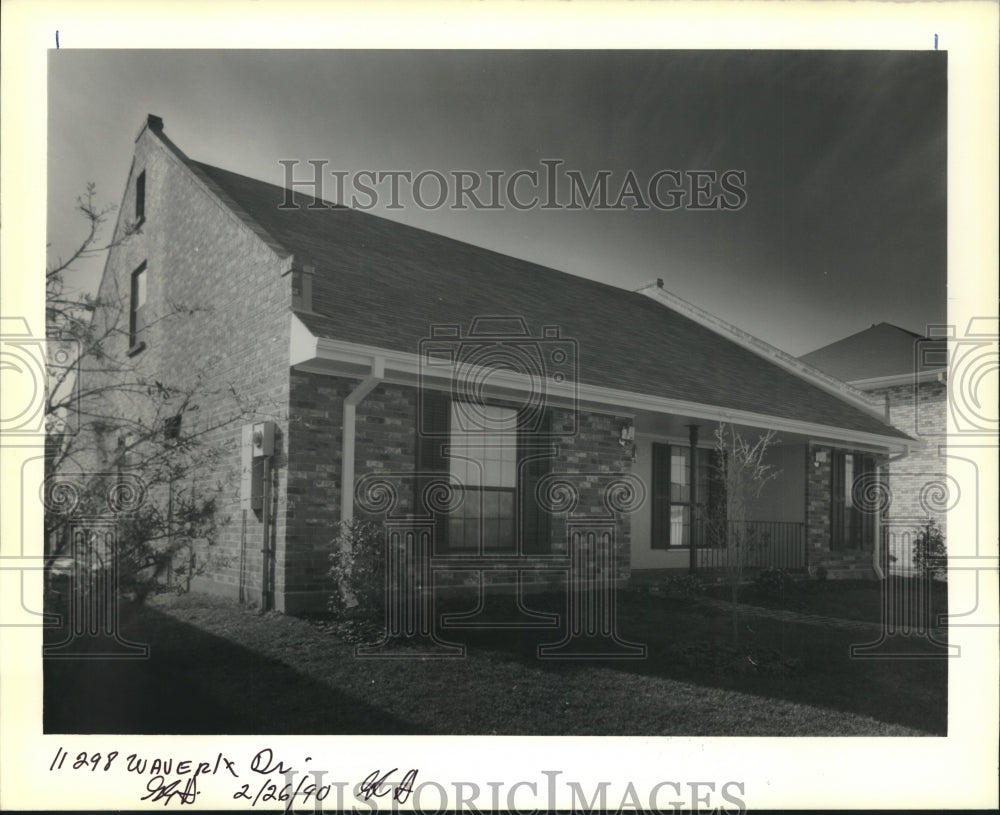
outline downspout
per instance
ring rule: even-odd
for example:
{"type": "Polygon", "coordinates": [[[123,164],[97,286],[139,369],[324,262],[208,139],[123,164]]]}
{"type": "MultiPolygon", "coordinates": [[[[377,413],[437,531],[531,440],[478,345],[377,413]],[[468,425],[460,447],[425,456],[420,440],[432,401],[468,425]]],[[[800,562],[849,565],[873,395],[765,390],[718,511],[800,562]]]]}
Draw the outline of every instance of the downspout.
{"type": "Polygon", "coordinates": [[[363,380],[345,397],[343,405],[342,470],[341,487],[341,521],[349,521],[353,520],[356,431],[356,407],[384,378],[385,361],[383,357],[373,358],[371,373],[363,380]]]}
{"type": "Polygon", "coordinates": [[[263,530],[261,580],[260,613],[271,610],[273,597],[271,579],[273,558],[271,528],[271,456],[263,457],[262,506],[262,514],[261,518],[263,530]]]}
{"type": "MultiPolygon", "coordinates": [[[[878,579],[885,580],[885,573],[881,566],[882,532],[881,513],[876,516],[876,531],[873,552],[873,569],[878,579]]],[[[886,462],[878,467],[879,480],[880,484],[888,469],[888,465],[902,460],[908,457],[910,452],[908,446],[903,452],[894,457],[890,456],[886,462]]]]}

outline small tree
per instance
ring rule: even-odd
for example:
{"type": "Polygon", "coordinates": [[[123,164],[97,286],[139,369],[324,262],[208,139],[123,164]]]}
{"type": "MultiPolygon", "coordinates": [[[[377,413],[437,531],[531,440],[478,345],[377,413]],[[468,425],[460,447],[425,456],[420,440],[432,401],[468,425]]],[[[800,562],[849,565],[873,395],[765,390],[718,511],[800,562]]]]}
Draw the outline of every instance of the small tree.
{"type": "Polygon", "coordinates": [[[763,433],[753,442],[745,438],[730,424],[720,423],[715,431],[714,474],[723,489],[724,499],[707,506],[709,539],[717,546],[726,548],[725,573],[731,591],[732,611],[732,631],[734,646],[739,642],[739,591],[745,569],[750,557],[760,546],[757,530],[748,521],[749,510],[760,497],[766,485],[779,475],[779,471],[764,461],[775,436],[774,430],[763,433]]]}
{"type": "MultiPolygon", "coordinates": [[[[59,258],[46,269],[46,330],[50,345],[45,406],[47,442],[47,477],[70,485],[76,498],[67,512],[47,500],[45,526],[50,556],[69,554],[68,531],[75,517],[105,515],[116,478],[134,478],[143,499],[118,517],[116,553],[120,588],[138,602],[180,577],[184,582],[173,587],[189,587],[190,577],[204,570],[208,562],[195,556],[197,541],[211,542],[216,522],[216,497],[219,489],[199,479],[228,451],[213,435],[250,412],[232,385],[219,381],[209,358],[201,366],[193,363],[177,381],[165,381],[141,366],[142,358],[129,356],[129,292],[120,291],[114,278],[96,295],[73,285],[77,262],[112,251],[130,240],[140,229],[135,223],[120,222],[111,242],[103,243],[100,237],[115,207],[99,207],[92,182],[76,205],[88,228],[83,239],[66,260],[59,258]],[[201,402],[211,397],[215,408],[208,417],[199,413],[201,402]]],[[[162,321],[192,319],[208,309],[172,302],[154,319],[146,323],[146,329],[162,321]]]]}
{"type": "Polygon", "coordinates": [[[921,574],[929,577],[947,579],[947,554],[945,538],[944,534],[936,520],[928,518],[924,524],[918,528],[913,547],[913,564],[921,574]]]}

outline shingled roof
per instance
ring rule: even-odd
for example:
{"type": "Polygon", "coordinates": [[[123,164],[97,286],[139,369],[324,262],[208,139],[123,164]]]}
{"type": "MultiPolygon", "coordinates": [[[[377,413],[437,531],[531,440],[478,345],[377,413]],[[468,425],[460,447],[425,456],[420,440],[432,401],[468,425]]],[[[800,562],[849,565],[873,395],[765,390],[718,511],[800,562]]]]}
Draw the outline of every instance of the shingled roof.
{"type": "Polygon", "coordinates": [[[946,363],[946,341],[930,339],[886,322],[882,322],[802,356],[800,360],[847,382],[856,382],[883,377],[905,375],[943,369],[946,363]]]}
{"type": "Polygon", "coordinates": [[[314,266],[313,314],[299,313],[299,317],[316,336],[416,354],[434,324],[458,324],[468,330],[474,318],[486,315],[518,315],[536,337],[544,326],[559,325],[563,336],[579,343],[579,382],[588,384],[902,439],[909,438],[871,414],[760,355],[644,295],[558,271],[340,205],[309,209],[316,199],[295,193],[298,209],[279,209],[286,189],[207,165],[189,162],[212,181],[282,247],[295,255],[297,264],[314,266]]]}

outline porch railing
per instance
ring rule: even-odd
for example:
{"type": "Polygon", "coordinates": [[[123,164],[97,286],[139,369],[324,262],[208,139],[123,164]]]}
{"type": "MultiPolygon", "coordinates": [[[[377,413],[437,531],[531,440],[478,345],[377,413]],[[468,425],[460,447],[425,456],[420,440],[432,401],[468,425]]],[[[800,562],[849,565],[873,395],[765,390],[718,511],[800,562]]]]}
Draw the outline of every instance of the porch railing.
{"type": "Polygon", "coordinates": [[[696,565],[699,570],[713,570],[720,571],[741,568],[751,571],[762,569],[782,569],[791,570],[804,569],[808,566],[803,523],[762,521],[734,522],[718,522],[704,521],[696,524],[695,529],[697,549],[696,565]]]}

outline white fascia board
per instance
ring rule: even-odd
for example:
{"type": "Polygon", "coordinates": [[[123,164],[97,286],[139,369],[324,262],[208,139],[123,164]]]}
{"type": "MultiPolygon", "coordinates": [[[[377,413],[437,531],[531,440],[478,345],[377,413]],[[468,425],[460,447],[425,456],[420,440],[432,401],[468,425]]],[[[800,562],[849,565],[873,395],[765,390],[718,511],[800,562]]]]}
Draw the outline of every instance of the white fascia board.
{"type": "Polygon", "coordinates": [[[657,283],[649,283],[636,291],[671,309],[795,375],[881,420],[885,418],[880,407],[873,405],[867,394],[848,383],[840,380],[806,363],[749,333],[661,288],[657,283]]]}
{"type": "MultiPolygon", "coordinates": [[[[690,417],[715,422],[722,422],[807,436],[821,443],[846,444],[900,453],[920,444],[914,440],[842,428],[781,417],[581,383],[557,383],[547,378],[545,382],[546,396],[567,404],[598,405],[612,408],[617,412],[648,412],[690,417]]],[[[438,389],[450,388],[454,377],[454,366],[436,362],[431,376],[416,354],[314,336],[293,314],[292,339],[293,353],[289,364],[302,371],[362,378],[369,376],[380,360],[384,367],[384,382],[414,386],[418,383],[438,389]]],[[[481,381],[488,379],[492,387],[529,395],[534,385],[529,377],[512,371],[470,366],[462,371],[463,375],[471,375],[481,381]]]]}

